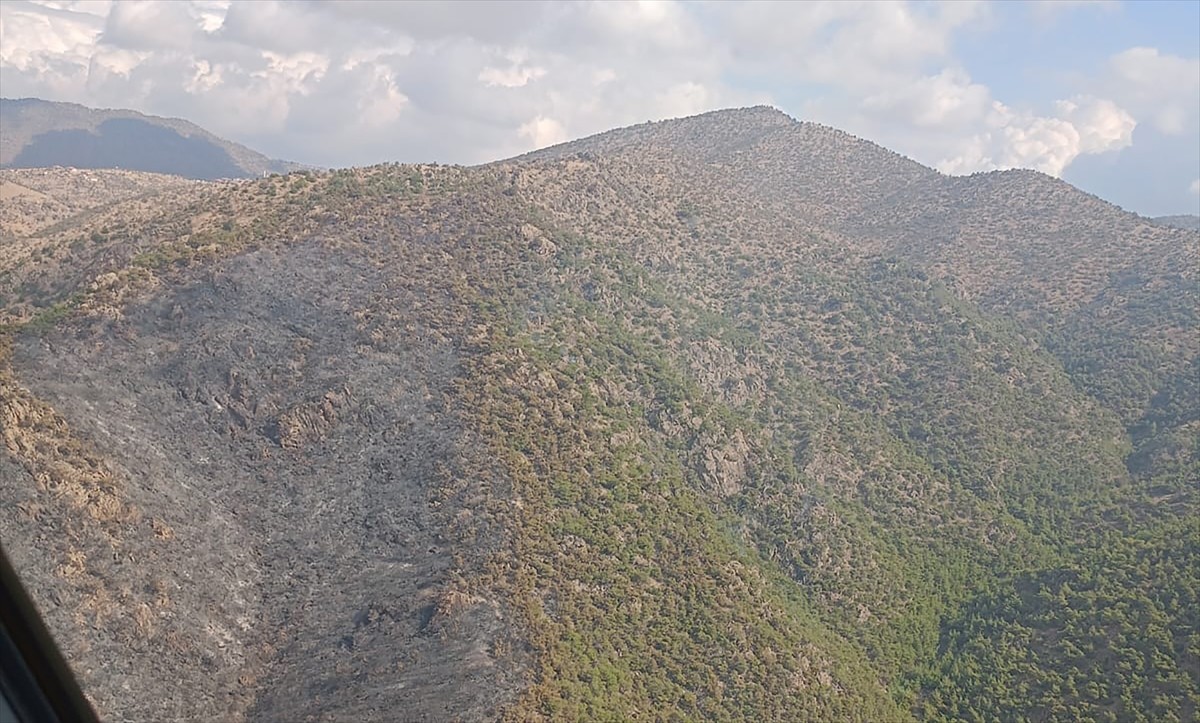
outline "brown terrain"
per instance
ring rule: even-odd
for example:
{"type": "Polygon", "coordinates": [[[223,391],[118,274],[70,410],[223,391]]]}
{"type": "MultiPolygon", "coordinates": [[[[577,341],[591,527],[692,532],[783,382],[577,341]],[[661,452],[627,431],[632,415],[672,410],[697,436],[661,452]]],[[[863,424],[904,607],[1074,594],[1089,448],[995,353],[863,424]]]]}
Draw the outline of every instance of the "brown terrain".
{"type": "Polygon", "coordinates": [[[634,126],[482,167],[390,165],[212,184],[66,170],[4,171],[0,268],[0,535],[99,712],[109,720],[1119,720],[1193,720],[1198,708],[1200,406],[1197,399],[1199,233],[1157,225],[1044,175],[1022,170],[949,178],[862,139],[759,107],[634,126]]]}

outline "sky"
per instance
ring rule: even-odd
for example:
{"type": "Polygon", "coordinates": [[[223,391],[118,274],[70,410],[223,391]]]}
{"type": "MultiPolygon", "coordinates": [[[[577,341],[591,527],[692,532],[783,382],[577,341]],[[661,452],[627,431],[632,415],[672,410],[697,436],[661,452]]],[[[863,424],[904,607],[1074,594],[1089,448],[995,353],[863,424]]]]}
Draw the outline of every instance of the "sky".
{"type": "Polygon", "coordinates": [[[0,94],[8,98],[37,97],[183,118],[274,157],[326,167],[400,161],[477,164],[617,127],[727,107],[770,104],[796,118],[837,126],[951,175],[1014,167],[1038,169],[1145,216],[1200,212],[1200,0],[1005,2],[657,2],[387,2],[372,0],[112,2],[108,0],[3,0],[0,4],[0,94]]]}

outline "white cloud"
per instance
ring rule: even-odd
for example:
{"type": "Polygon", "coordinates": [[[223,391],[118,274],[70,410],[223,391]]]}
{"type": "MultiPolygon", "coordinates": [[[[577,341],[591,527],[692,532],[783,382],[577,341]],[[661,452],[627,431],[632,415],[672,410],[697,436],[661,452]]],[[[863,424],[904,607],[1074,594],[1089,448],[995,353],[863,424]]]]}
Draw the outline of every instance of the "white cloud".
{"type": "Polygon", "coordinates": [[[703,85],[695,82],[689,81],[673,85],[657,96],[658,114],[667,117],[680,117],[697,114],[717,107],[716,96],[703,85]]]}
{"type": "Polygon", "coordinates": [[[112,5],[112,0],[46,0],[42,3],[48,8],[76,12],[88,13],[102,17],[108,12],[112,5]]]}
{"type": "Polygon", "coordinates": [[[1147,118],[1158,131],[1172,135],[1181,135],[1195,129],[1200,111],[1200,58],[1187,58],[1163,53],[1152,47],[1133,47],[1113,56],[1109,61],[1106,75],[1100,82],[1104,92],[1132,109],[1137,117],[1147,118]]]}
{"type": "Polygon", "coordinates": [[[1052,112],[1045,114],[1014,108],[994,98],[989,88],[973,81],[962,68],[948,68],[935,75],[924,76],[864,98],[857,106],[868,136],[887,139],[899,146],[918,150],[922,160],[932,161],[943,173],[956,174],[1019,167],[1032,168],[1058,177],[1077,156],[1118,150],[1130,145],[1136,123],[1130,114],[1110,100],[1081,96],[1055,102],[1052,112]]]}
{"type": "Polygon", "coordinates": [[[524,62],[526,53],[523,49],[515,52],[507,53],[505,57],[507,63],[506,67],[487,66],[480,71],[478,79],[488,85],[510,88],[522,87],[546,74],[546,68],[533,65],[529,65],[524,62]]]}
{"type": "Polygon", "coordinates": [[[521,136],[529,139],[534,148],[542,148],[564,142],[569,138],[565,128],[562,123],[552,118],[539,116],[522,125],[519,130],[521,136]]]}
{"type": "MultiPolygon", "coordinates": [[[[417,42],[470,38],[490,47],[519,45],[523,39],[544,27],[565,10],[549,3],[524,1],[516,2],[499,2],[495,0],[458,0],[454,2],[438,2],[430,0],[409,0],[402,2],[381,2],[377,0],[315,0],[311,3],[315,17],[322,18],[326,26],[355,28],[361,31],[372,30],[391,36],[401,35],[417,42]]],[[[288,3],[288,7],[294,9],[294,3],[288,3]]]]}
{"type": "Polygon", "coordinates": [[[215,67],[206,60],[197,59],[192,61],[193,74],[191,78],[186,80],[184,87],[188,93],[200,95],[213,90],[222,84],[222,75],[219,67],[215,67]]]}
{"type": "Polygon", "coordinates": [[[230,5],[230,0],[194,0],[189,5],[189,13],[195,18],[203,32],[212,33],[219,29],[223,24],[230,5]]]}
{"type": "Polygon", "coordinates": [[[678,0],[633,0],[629,2],[597,2],[584,5],[585,10],[586,26],[596,32],[599,39],[606,40],[612,37],[621,37],[666,49],[686,49],[699,31],[678,0]]]}
{"type": "Polygon", "coordinates": [[[1196,178],[1198,179],[1193,180],[1189,186],[1189,192],[1194,195],[1200,196],[1200,178],[1196,178]]]}
{"type": "Polygon", "coordinates": [[[134,69],[149,57],[149,51],[141,50],[132,50],[108,46],[101,46],[90,58],[88,83],[96,83],[103,82],[105,78],[111,74],[129,79],[134,69]]]}
{"type": "MultiPolygon", "coordinates": [[[[66,94],[86,83],[87,67],[104,23],[104,15],[67,9],[43,8],[33,4],[19,3],[0,3],[0,68],[35,78],[51,93],[66,94]]],[[[5,95],[13,94],[5,87],[5,95]]]]}
{"type": "Polygon", "coordinates": [[[399,89],[391,72],[383,66],[374,66],[369,92],[362,94],[358,107],[359,111],[358,120],[360,124],[373,128],[386,128],[400,118],[409,100],[399,89]]]}
{"type": "Polygon", "coordinates": [[[857,0],[837,0],[817,2],[791,3],[783,2],[717,3],[713,22],[721,26],[735,63],[771,74],[786,74],[797,81],[830,84],[860,93],[879,93],[920,76],[927,65],[947,60],[954,35],[962,29],[985,21],[989,12],[987,4],[971,2],[925,3],[874,2],[857,0]]]}
{"type": "Polygon", "coordinates": [[[617,79],[617,75],[614,70],[607,68],[602,68],[592,72],[592,84],[599,86],[611,82],[617,79]]]}
{"type": "Polygon", "coordinates": [[[991,103],[991,93],[985,86],[971,82],[964,70],[947,68],[937,75],[922,77],[908,84],[867,96],[861,104],[866,111],[881,115],[900,116],[919,127],[960,128],[979,122],[986,116],[991,103]]]}
{"type": "MultiPolygon", "coordinates": [[[[922,62],[946,57],[953,31],[981,15],[981,6],[972,4],[924,5],[828,2],[811,4],[689,5],[677,2],[495,3],[245,2],[196,0],[92,6],[93,14],[63,11],[37,4],[4,5],[3,64],[4,83],[60,99],[187,117],[223,135],[266,138],[269,152],[319,163],[364,163],[386,154],[460,162],[483,161],[578,135],[645,120],[686,115],[719,107],[772,101],[768,90],[741,90],[726,80],[729,69],[794,74],[807,80],[880,93],[891,83],[899,87],[922,62]],[[437,139],[460,124],[465,137],[437,139]],[[754,52],[739,56],[739,43],[754,52]]],[[[939,112],[950,116],[963,111],[947,106],[939,112]]],[[[917,122],[938,123],[945,119],[933,115],[917,122]]],[[[903,101],[880,96],[883,105],[903,101]]]]}
{"type": "Polygon", "coordinates": [[[965,140],[959,152],[938,162],[936,167],[943,172],[955,174],[1009,168],[1030,168],[1058,177],[1077,156],[1118,150],[1130,146],[1136,123],[1130,115],[1111,101],[1085,97],[1079,97],[1056,103],[1057,115],[1041,116],[1025,111],[1017,111],[995,100],[984,122],[988,129],[965,140]]]}
{"type": "MultiPolygon", "coordinates": [[[[389,159],[472,163],[496,159],[613,127],[725,107],[796,98],[783,110],[865,135],[949,173],[1022,166],[1060,175],[1077,157],[1127,148],[1137,120],[1166,132],[1187,134],[1195,126],[1200,97],[1200,65],[1194,60],[1136,47],[1114,56],[1091,86],[1067,88],[1058,103],[1030,105],[1022,98],[998,97],[956,60],[955,46],[987,26],[993,10],[986,3],[846,1],[790,3],[577,2],[307,2],[202,0],[138,3],[0,1],[0,75],[6,95],[32,95],[183,117],[277,156],[328,165],[360,164],[389,159]]],[[[1059,14],[1066,9],[1058,3],[1032,12],[1059,14]]]]}
{"type": "Polygon", "coordinates": [[[1110,100],[1079,96],[1069,100],[1061,100],[1056,103],[1059,116],[1072,124],[1079,134],[1078,152],[1083,154],[1100,153],[1127,147],[1132,144],[1132,135],[1137,123],[1130,114],[1110,100]]]}
{"type": "Polygon", "coordinates": [[[191,13],[188,3],[139,1],[114,3],[108,13],[103,33],[99,40],[100,44],[128,50],[176,51],[188,48],[192,45],[193,37],[202,31],[198,21],[191,13]]]}
{"type": "Polygon", "coordinates": [[[270,84],[280,85],[284,93],[310,94],[324,77],[330,65],[330,59],[318,53],[304,52],[286,54],[264,51],[262,54],[268,65],[256,74],[270,84]]]}

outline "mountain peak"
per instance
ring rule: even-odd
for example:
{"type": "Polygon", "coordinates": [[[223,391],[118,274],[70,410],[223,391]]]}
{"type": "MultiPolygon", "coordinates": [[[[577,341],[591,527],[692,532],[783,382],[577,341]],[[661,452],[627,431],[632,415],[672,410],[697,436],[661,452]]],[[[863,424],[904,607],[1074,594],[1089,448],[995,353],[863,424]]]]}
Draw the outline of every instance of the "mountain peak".
{"type": "Polygon", "coordinates": [[[615,129],[540,149],[511,159],[522,162],[554,159],[585,153],[612,153],[636,145],[670,145],[679,147],[717,140],[723,145],[731,141],[743,143],[782,128],[799,125],[797,121],[776,108],[764,105],[714,110],[691,116],[649,121],[615,129]]]}
{"type": "Polygon", "coordinates": [[[97,169],[122,169],[167,174],[196,179],[251,177],[300,169],[301,165],[271,159],[242,145],[223,139],[186,120],[147,115],[133,110],[92,108],[77,104],[29,98],[14,99],[0,98],[0,168],[37,168],[58,166],[97,169]]]}
{"type": "MultiPolygon", "coordinates": [[[[760,105],[719,109],[672,120],[683,120],[700,121],[705,120],[728,119],[746,123],[758,123],[779,126],[797,123],[798,121],[783,111],[773,106],[760,104],[760,105]]],[[[671,122],[671,120],[659,121],[662,122],[671,122]]]]}

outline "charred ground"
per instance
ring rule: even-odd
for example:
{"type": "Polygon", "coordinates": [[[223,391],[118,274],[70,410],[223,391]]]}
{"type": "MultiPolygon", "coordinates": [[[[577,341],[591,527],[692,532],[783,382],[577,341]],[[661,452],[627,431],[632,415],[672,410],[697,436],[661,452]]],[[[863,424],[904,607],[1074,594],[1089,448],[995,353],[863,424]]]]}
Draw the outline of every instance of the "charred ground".
{"type": "Polygon", "coordinates": [[[945,719],[1005,717],[1188,720],[1197,709],[1197,570],[1196,233],[1156,226],[1048,177],[1020,171],[950,179],[860,139],[759,107],[629,128],[487,167],[386,166],[166,191],[8,241],[14,252],[0,268],[6,329],[0,531],[100,710],[113,719],[237,717],[257,719],[945,719]]]}

